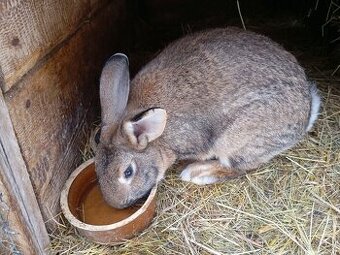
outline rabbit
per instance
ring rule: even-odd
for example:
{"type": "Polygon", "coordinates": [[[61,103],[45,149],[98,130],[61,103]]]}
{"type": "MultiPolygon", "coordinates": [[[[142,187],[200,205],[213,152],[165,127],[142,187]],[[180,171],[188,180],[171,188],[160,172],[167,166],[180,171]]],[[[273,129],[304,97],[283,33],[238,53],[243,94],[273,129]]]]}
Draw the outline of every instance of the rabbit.
{"type": "Polygon", "coordinates": [[[172,43],[141,69],[130,83],[128,57],[121,53],[114,54],[105,64],[100,79],[101,123],[101,132],[95,158],[96,172],[103,195],[108,204],[117,208],[126,208],[145,195],[164,178],[166,170],[178,160],[193,160],[179,175],[182,180],[200,185],[211,184],[244,175],[265,163],[281,152],[290,148],[302,139],[311,128],[318,115],[320,104],[320,98],[315,84],[308,80],[304,71],[293,55],[267,37],[250,31],[246,31],[233,27],[206,30],[187,35],[172,43]]]}

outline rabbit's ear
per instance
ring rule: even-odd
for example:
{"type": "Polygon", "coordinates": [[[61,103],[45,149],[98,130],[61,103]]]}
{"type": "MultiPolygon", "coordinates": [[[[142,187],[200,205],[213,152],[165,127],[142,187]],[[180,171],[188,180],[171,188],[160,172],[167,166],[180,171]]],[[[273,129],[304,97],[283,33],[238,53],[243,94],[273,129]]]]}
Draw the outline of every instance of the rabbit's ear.
{"type": "Polygon", "coordinates": [[[117,53],[112,56],[106,63],[102,71],[100,79],[100,93],[101,111],[102,125],[101,140],[108,143],[110,142],[112,134],[116,129],[121,119],[127,104],[129,92],[130,82],[128,64],[128,60],[127,56],[121,53],[117,53]]]}
{"type": "Polygon", "coordinates": [[[167,114],[165,110],[160,108],[151,108],[135,116],[132,120],[125,122],[123,126],[123,130],[127,136],[131,144],[140,150],[145,149],[148,143],[156,139],[161,136],[165,128],[167,118],[167,114]]]}

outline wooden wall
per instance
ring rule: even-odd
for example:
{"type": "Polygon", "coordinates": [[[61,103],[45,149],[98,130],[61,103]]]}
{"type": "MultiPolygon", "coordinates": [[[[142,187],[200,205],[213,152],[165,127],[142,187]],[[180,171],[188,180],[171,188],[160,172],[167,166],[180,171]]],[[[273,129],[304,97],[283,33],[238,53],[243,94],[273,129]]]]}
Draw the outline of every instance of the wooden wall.
{"type": "MultiPolygon", "coordinates": [[[[0,100],[3,104],[8,118],[4,124],[12,127],[11,134],[22,161],[21,170],[27,173],[27,196],[38,201],[37,206],[31,210],[36,213],[39,223],[46,222],[50,232],[54,226],[52,218],[60,212],[59,203],[60,192],[68,176],[81,161],[81,150],[84,146],[91,123],[98,117],[99,111],[98,84],[100,72],[107,58],[112,54],[126,48],[128,31],[127,21],[126,0],[83,0],[79,1],[33,0],[5,0],[0,2],[0,100]]],[[[15,241],[25,254],[39,254],[27,233],[16,218],[20,218],[24,212],[21,207],[14,213],[12,219],[14,230],[23,234],[15,241]]],[[[19,173],[18,169],[2,168],[0,181],[11,186],[3,172],[19,173]]],[[[12,191],[4,188],[3,193],[14,207],[18,197],[13,196],[12,191]]],[[[0,151],[0,158],[5,162],[6,156],[4,151],[0,151]]],[[[1,137],[5,140],[9,142],[9,137],[1,137]]],[[[1,118],[0,131],[3,124],[1,118]]],[[[40,231],[46,234],[46,229],[40,231]]],[[[36,215],[31,215],[32,220],[36,215]]]]}
{"type": "Polygon", "coordinates": [[[91,0],[69,1],[64,0],[60,1],[54,0],[5,0],[0,2],[0,61],[5,81],[4,87],[4,91],[8,90],[29,70],[36,65],[39,60],[43,57],[57,45],[69,37],[83,26],[84,22],[88,22],[96,11],[108,2],[108,0],[91,0]]]}

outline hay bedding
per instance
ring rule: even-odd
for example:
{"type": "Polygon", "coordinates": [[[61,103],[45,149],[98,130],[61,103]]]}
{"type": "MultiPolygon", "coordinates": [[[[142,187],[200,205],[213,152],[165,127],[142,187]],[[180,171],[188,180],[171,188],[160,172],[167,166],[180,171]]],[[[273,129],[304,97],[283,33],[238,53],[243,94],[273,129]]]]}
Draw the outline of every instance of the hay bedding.
{"type": "MultiPolygon", "coordinates": [[[[52,254],[199,254],[329,254],[340,255],[340,81],[315,69],[310,75],[318,83],[323,102],[322,111],[318,120],[312,131],[298,146],[280,155],[257,171],[247,176],[220,184],[201,187],[180,181],[178,177],[180,169],[173,168],[160,185],[158,193],[158,205],[157,214],[151,226],[136,238],[114,247],[96,245],[79,236],[60,215],[63,222],[55,233],[51,234],[52,242],[48,251],[52,254]]],[[[94,156],[89,151],[84,153],[86,158],[94,156]]]]}

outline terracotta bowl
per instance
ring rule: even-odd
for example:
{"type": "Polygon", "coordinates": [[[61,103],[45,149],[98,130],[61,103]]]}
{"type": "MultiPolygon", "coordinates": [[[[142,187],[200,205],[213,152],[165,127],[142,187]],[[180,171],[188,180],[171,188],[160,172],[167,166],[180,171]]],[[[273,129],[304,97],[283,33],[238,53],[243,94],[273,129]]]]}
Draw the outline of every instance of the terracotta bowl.
{"type": "MultiPolygon", "coordinates": [[[[81,165],[71,174],[62,191],[60,200],[62,212],[66,218],[78,231],[81,235],[96,243],[113,245],[131,238],[149,226],[155,214],[156,201],[155,197],[156,191],[156,186],[152,189],[146,200],[141,203],[139,208],[135,209],[136,211],[129,216],[115,223],[107,223],[101,225],[89,224],[84,222],[80,213],[81,201],[88,191],[90,186],[97,185],[94,160],[90,159],[81,165]]],[[[97,216],[100,220],[100,215],[97,216]]]]}

